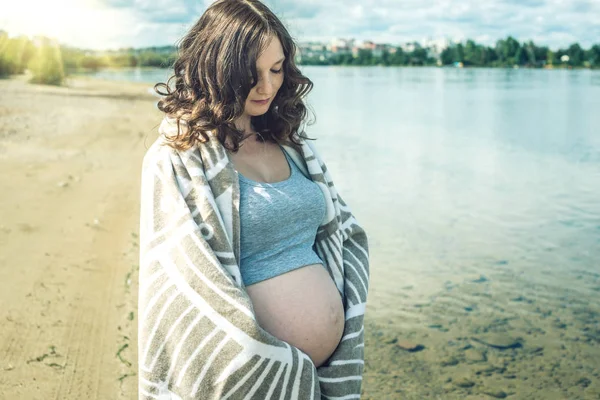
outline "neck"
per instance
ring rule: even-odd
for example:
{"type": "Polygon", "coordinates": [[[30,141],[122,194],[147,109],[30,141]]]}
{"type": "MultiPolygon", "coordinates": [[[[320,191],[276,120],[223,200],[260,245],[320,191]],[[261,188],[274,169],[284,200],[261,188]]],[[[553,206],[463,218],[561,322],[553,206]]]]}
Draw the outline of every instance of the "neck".
{"type": "Polygon", "coordinates": [[[246,133],[254,133],[254,130],[251,123],[251,117],[248,115],[244,113],[243,115],[238,118],[235,122],[235,127],[240,130],[246,133]]]}

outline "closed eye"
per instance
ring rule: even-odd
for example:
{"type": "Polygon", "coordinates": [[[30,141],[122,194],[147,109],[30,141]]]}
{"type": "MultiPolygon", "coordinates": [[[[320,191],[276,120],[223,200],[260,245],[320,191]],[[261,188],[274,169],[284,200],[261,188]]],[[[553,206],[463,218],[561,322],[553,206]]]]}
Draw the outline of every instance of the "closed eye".
{"type": "Polygon", "coordinates": [[[277,74],[282,72],[282,68],[278,70],[271,70],[271,72],[276,73],[277,73],[277,74]]]}

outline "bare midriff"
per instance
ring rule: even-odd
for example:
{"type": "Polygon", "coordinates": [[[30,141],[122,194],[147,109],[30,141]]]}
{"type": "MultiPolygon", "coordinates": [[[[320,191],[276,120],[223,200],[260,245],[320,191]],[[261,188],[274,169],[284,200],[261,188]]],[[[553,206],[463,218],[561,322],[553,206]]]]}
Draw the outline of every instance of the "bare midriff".
{"type": "Polygon", "coordinates": [[[340,341],[344,330],[345,318],[341,297],[334,283],[326,269],[320,264],[312,264],[245,287],[252,301],[257,320],[260,326],[278,339],[282,340],[306,353],[317,367],[321,366],[334,352],[340,341]]]}

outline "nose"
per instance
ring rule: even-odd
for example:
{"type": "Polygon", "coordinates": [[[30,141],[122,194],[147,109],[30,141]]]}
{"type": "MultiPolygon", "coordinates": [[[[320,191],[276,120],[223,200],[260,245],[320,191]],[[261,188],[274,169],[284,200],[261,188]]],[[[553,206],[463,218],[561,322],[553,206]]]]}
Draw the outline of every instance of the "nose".
{"type": "Polygon", "coordinates": [[[272,90],[273,84],[270,78],[267,75],[266,79],[265,77],[259,77],[258,82],[256,86],[256,92],[262,95],[265,94],[270,94],[272,90]]]}

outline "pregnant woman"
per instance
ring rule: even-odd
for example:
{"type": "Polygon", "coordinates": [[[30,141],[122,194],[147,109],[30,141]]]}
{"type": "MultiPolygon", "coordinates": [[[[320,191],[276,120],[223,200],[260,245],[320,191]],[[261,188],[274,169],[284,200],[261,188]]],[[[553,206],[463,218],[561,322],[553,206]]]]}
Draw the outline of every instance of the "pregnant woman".
{"type": "Polygon", "coordinates": [[[243,280],[254,307],[258,321],[262,327],[278,338],[296,346],[307,353],[318,368],[333,352],[342,336],[344,324],[344,313],[341,299],[333,282],[318,256],[312,248],[318,228],[326,213],[326,204],[319,186],[304,176],[278,143],[269,140],[252,124],[252,117],[262,117],[269,109],[284,82],[284,69],[285,55],[281,44],[276,35],[268,38],[266,48],[257,60],[257,80],[246,99],[243,113],[235,122],[236,127],[245,134],[241,149],[229,155],[239,176],[240,190],[241,259],[240,267],[243,280]]]}
{"type": "Polygon", "coordinates": [[[182,40],[175,65],[174,84],[158,84],[155,88],[163,97],[157,107],[166,114],[160,130],[161,136],[145,155],[142,179],[141,247],[139,316],[140,398],[281,398],[316,398],[319,394],[342,398],[359,398],[363,361],[363,319],[369,278],[367,237],[335,190],[326,167],[300,128],[307,113],[302,99],[314,85],[295,65],[295,44],[279,19],[258,0],[221,0],[212,4],[182,40]]]}
{"type": "MultiPolygon", "coordinates": [[[[240,187],[241,260],[240,266],[242,278],[253,304],[259,324],[274,336],[295,346],[307,353],[318,367],[332,354],[340,340],[344,326],[344,313],[342,301],[334,283],[312,247],[319,225],[326,213],[326,204],[319,186],[301,174],[299,169],[279,145],[258,139],[260,135],[250,126],[243,130],[252,132],[238,152],[230,156],[238,173],[240,187]]],[[[273,68],[282,69],[275,64],[281,57],[282,51],[278,40],[274,39],[258,61],[259,83],[252,90],[246,101],[246,110],[239,126],[250,123],[250,115],[262,115],[270,104],[257,104],[255,99],[274,97],[282,82],[281,72],[273,72],[273,68]]]]}

